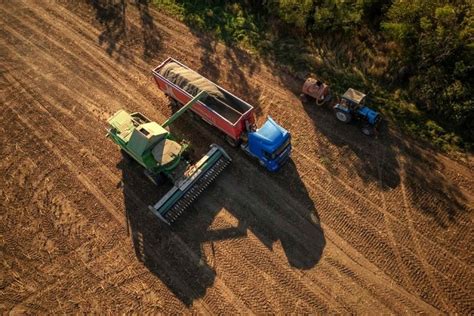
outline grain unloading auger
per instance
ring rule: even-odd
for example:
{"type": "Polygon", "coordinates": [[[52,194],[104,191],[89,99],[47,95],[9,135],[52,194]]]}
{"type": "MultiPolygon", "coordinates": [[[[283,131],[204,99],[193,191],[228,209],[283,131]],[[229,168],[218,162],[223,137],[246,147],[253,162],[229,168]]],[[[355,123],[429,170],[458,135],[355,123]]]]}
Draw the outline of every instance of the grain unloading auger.
{"type": "Polygon", "coordinates": [[[169,125],[194,104],[207,95],[202,91],[161,125],[152,121],[140,113],[129,113],[123,110],[116,112],[108,121],[109,126],[107,135],[120,147],[122,152],[126,157],[130,157],[145,168],[145,174],[154,184],[160,184],[167,177],[173,184],[173,188],[154,205],[148,207],[155,215],[167,224],[174,222],[182,213],[232,160],[223,149],[216,144],[212,144],[210,151],[192,166],[184,157],[188,146],[185,142],[178,143],[165,128],[169,125]]]}

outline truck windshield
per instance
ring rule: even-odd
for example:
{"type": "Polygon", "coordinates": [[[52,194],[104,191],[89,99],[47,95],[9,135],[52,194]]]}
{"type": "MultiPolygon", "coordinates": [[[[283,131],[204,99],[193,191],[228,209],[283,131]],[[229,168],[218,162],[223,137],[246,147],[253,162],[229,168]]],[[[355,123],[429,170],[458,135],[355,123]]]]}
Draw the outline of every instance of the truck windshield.
{"type": "Polygon", "coordinates": [[[277,158],[288,146],[290,143],[290,136],[276,151],[271,154],[271,158],[272,160],[277,158]]]}

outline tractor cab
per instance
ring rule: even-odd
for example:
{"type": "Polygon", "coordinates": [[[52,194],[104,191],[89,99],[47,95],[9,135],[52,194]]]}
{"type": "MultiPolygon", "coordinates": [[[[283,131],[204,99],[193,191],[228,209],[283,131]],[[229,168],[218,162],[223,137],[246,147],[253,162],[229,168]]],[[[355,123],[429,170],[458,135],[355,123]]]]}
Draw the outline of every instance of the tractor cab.
{"type": "Polygon", "coordinates": [[[366,94],[351,88],[349,88],[344,94],[341,99],[340,103],[341,107],[345,107],[346,109],[350,109],[351,111],[355,111],[359,109],[364,106],[365,101],[366,97],[366,94]]]}

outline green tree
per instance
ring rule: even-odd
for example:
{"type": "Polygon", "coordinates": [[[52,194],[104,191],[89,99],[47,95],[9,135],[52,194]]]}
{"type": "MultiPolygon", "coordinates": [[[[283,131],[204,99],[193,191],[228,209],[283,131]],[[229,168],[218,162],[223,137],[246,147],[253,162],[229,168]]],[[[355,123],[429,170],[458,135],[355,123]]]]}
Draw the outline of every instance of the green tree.
{"type": "Polygon", "coordinates": [[[470,1],[424,0],[403,1],[398,0],[393,3],[388,12],[386,21],[382,23],[382,28],[389,37],[397,42],[400,47],[399,60],[405,65],[409,66],[413,75],[409,80],[409,88],[418,105],[439,119],[445,127],[449,127],[460,132],[468,141],[473,142],[474,118],[474,106],[472,98],[474,47],[473,43],[474,33],[474,26],[472,14],[473,5],[470,1]]]}

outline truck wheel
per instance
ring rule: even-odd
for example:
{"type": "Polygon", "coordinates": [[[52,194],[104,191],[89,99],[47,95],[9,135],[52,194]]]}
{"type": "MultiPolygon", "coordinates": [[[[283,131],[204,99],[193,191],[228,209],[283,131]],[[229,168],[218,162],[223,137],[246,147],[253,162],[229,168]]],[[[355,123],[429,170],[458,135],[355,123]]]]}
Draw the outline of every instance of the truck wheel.
{"type": "Polygon", "coordinates": [[[166,179],[164,175],[161,173],[158,174],[154,174],[147,170],[144,171],[146,177],[154,184],[157,186],[158,186],[164,183],[166,179]]]}
{"type": "Polygon", "coordinates": [[[374,134],[374,130],[372,126],[368,125],[364,125],[366,126],[363,126],[361,130],[364,135],[368,136],[372,136],[374,134]]]}
{"type": "Polygon", "coordinates": [[[240,144],[240,140],[236,140],[227,135],[225,137],[226,142],[231,146],[234,147],[234,148],[239,146],[240,144]]]}
{"type": "Polygon", "coordinates": [[[351,114],[343,111],[341,110],[336,109],[336,118],[340,121],[345,123],[349,123],[351,120],[351,114]]]}

